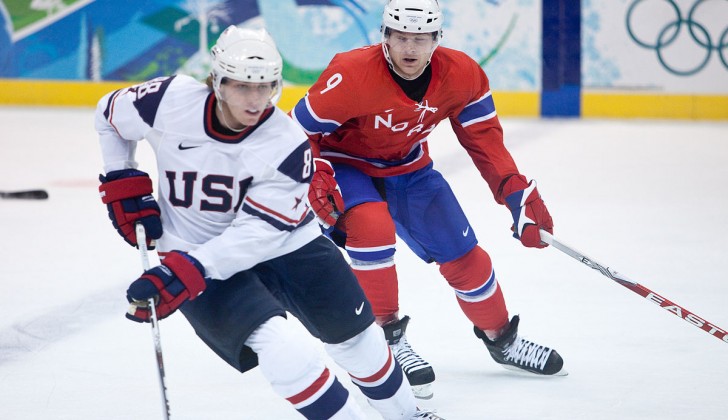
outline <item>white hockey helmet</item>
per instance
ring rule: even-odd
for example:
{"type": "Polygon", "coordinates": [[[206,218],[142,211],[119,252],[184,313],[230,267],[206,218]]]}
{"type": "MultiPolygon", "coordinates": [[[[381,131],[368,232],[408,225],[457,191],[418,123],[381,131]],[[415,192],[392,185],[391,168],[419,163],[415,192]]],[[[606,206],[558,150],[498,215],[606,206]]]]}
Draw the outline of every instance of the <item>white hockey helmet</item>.
{"type": "Polygon", "coordinates": [[[388,28],[402,32],[413,33],[431,33],[436,32],[438,37],[441,35],[443,16],[437,0],[390,0],[384,8],[382,27],[382,33],[388,28]]]}
{"type": "Polygon", "coordinates": [[[243,29],[232,25],[225,29],[211,49],[212,65],[212,76],[213,88],[219,100],[221,98],[220,91],[220,86],[225,78],[251,83],[273,83],[275,93],[271,95],[271,105],[275,104],[281,96],[283,61],[274,41],[265,29],[243,29]]]}

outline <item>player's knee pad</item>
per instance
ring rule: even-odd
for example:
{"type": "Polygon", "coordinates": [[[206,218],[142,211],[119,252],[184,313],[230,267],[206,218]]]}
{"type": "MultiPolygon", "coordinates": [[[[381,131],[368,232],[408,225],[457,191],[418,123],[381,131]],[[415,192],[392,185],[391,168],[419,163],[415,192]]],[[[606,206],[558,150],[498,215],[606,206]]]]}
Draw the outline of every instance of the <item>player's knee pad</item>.
{"type": "Polygon", "coordinates": [[[373,323],[359,334],[341,343],[331,344],[325,344],[325,349],[335,362],[352,375],[358,377],[369,376],[381,370],[388,360],[388,356],[389,350],[386,344],[382,329],[377,325],[373,323]]]}
{"type": "Polygon", "coordinates": [[[482,248],[476,246],[463,256],[455,260],[445,263],[440,266],[440,271],[450,285],[454,290],[458,298],[466,302],[476,302],[485,300],[494,294],[498,286],[490,257],[482,248]]]}
{"type": "Polygon", "coordinates": [[[382,329],[373,323],[364,331],[355,337],[342,343],[327,345],[327,350],[334,360],[343,367],[348,370],[353,383],[358,386],[368,400],[370,405],[375,408],[384,419],[401,419],[412,418],[417,410],[416,402],[413,394],[400,366],[392,354],[386,343],[382,329]]]}
{"type": "Polygon", "coordinates": [[[357,385],[369,399],[382,400],[390,398],[396,394],[403,381],[402,371],[393,356],[384,338],[383,330],[377,325],[373,323],[366,329],[356,336],[344,342],[336,344],[326,344],[326,350],[335,362],[344,368],[350,375],[353,383],[357,385]]]}
{"type": "Polygon", "coordinates": [[[320,355],[309,338],[293,330],[285,318],[276,315],[260,325],[245,342],[258,356],[259,365],[263,374],[278,394],[286,398],[299,394],[313,384],[322,381],[322,375],[329,376],[333,379],[333,374],[329,374],[327,369],[320,355]]]}
{"type": "Polygon", "coordinates": [[[363,414],[348,392],[329,369],[325,366],[321,357],[309,337],[292,330],[284,318],[276,316],[268,320],[256,329],[246,342],[258,355],[259,363],[262,372],[276,393],[285,398],[301,414],[308,419],[330,418],[334,419],[363,418],[363,414]]]}
{"type": "Polygon", "coordinates": [[[382,264],[392,260],[395,250],[396,235],[395,226],[385,202],[366,202],[347,210],[344,221],[347,238],[345,248],[352,261],[352,266],[362,266],[364,270],[369,266],[382,264]]]}

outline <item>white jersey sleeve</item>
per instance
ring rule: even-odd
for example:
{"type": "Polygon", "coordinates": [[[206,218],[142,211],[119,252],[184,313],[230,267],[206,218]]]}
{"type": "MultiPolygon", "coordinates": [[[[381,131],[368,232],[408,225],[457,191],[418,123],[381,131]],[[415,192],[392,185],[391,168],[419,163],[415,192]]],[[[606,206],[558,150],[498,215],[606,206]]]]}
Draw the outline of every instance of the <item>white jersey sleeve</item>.
{"type": "Polygon", "coordinates": [[[136,149],[137,141],[144,139],[154,123],[157,110],[164,95],[156,93],[165,91],[175,79],[174,77],[163,77],[108,93],[98,102],[95,118],[95,127],[99,135],[105,172],[122,169],[138,167],[134,157],[136,149]]]}

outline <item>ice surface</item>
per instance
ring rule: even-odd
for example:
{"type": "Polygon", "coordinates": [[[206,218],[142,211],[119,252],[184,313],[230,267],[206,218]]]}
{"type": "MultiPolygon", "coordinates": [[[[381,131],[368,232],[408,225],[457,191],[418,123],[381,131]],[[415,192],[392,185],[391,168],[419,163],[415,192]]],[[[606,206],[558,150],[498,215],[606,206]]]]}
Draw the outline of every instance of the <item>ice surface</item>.
{"type": "MultiPolygon", "coordinates": [[[[509,236],[510,214],[494,202],[490,192],[445,123],[434,132],[429,145],[437,167],[451,183],[482,245],[491,255],[511,313],[521,315],[521,333],[534,341],[555,347],[564,356],[569,377],[541,378],[519,376],[496,365],[478,342],[436,266],[423,264],[404,245],[398,249],[402,313],[413,317],[408,332],[409,341],[436,369],[435,398],[421,404],[450,419],[727,419],[728,411],[728,346],[554,249],[527,250],[509,236]]],[[[51,198],[44,202],[0,200],[0,420],[91,419],[161,419],[161,406],[150,328],[124,319],[126,286],[142,271],[137,252],[118,238],[95,191],[101,164],[91,109],[25,108],[0,107],[0,190],[47,188],[51,198]]],[[[724,268],[728,249],[728,123],[627,120],[548,120],[503,118],[507,143],[523,173],[536,180],[557,226],[554,236],[718,325],[728,329],[728,277],[724,268]]],[[[242,376],[219,359],[200,342],[180,314],[160,322],[173,420],[296,419],[297,413],[274,394],[257,369],[242,376]]],[[[140,147],[141,168],[154,173],[150,150],[140,147]]],[[[365,401],[340,370],[335,370],[365,407],[365,401]]]]}

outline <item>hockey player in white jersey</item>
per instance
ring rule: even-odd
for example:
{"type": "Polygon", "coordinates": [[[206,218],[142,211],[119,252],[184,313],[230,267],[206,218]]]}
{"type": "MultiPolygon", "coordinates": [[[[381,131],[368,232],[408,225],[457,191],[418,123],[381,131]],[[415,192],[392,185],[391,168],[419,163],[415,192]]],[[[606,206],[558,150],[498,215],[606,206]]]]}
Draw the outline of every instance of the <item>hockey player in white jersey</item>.
{"type": "Polygon", "coordinates": [[[265,32],[229,27],[222,33],[212,50],[213,69],[206,85],[183,75],[160,78],[109,93],[99,101],[96,118],[104,165],[99,190],[115,228],[129,244],[136,245],[135,223],[142,222],[162,257],[162,264],[147,271],[130,285],[126,295],[132,307],[126,317],[137,322],[149,322],[150,311],[143,302],[155,296],[157,313],[160,320],[180,309],[199,337],[221,358],[242,373],[258,365],[276,393],[290,402],[299,413],[309,419],[363,419],[362,410],[322,360],[316,349],[298,339],[286,317],[286,310],[298,317],[311,334],[323,341],[328,354],[345,369],[372,406],[386,419],[437,418],[431,413],[418,411],[407,380],[389,349],[364,294],[340,252],[320,231],[305,197],[312,174],[312,156],[306,134],[275,105],[281,93],[282,60],[271,37],[265,32]],[[155,153],[159,178],[155,201],[151,177],[136,167],[135,154],[137,141],[147,139],[155,153]]]}

